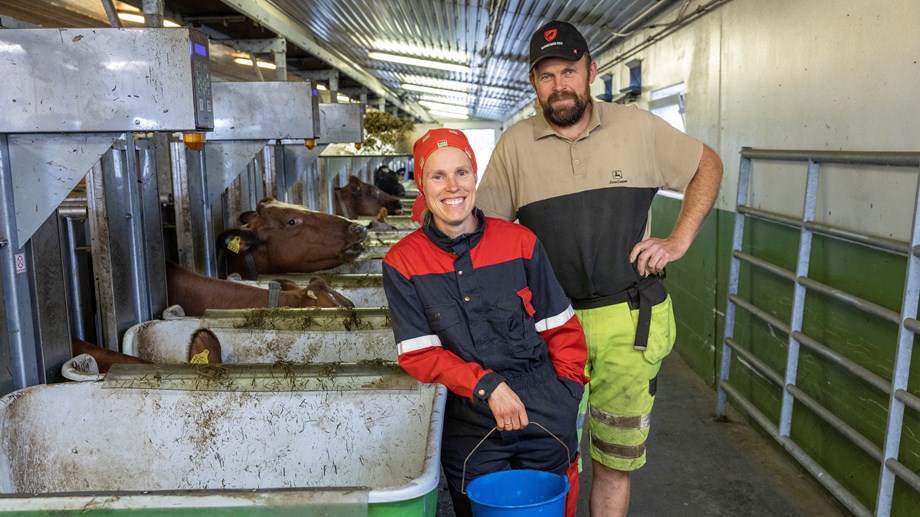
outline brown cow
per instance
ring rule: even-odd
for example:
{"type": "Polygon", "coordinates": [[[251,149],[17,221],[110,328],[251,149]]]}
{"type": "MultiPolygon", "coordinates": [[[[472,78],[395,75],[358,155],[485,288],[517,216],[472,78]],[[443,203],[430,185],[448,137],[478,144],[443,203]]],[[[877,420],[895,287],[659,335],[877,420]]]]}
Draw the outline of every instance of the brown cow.
{"type": "Polygon", "coordinates": [[[335,214],[351,218],[362,216],[376,216],[380,208],[386,208],[389,215],[398,215],[402,213],[402,204],[400,199],[385,192],[373,185],[363,182],[355,176],[350,176],[348,184],[344,187],[335,187],[335,214]]]}
{"type": "Polygon", "coordinates": [[[385,208],[381,208],[374,219],[370,221],[367,226],[368,230],[373,231],[379,232],[388,231],[394,231],[397,229],[386,222],[387,211],[385,208]]]}
{"type": "MultiPolygon", "coordinates": [[[[71,337],[73,357],[83,354],[91,355],[96,363],[100,373],[107,373],[114,364],[152,364],[151,362],[141,358],[109,350],[79,339],[71,337]]],[[[190,340],[188,357],[190,362],[198,354],[200,362],[204,356],[200,355],[204,350],[208,351],[207,362],[211,364],[221,363],[221,349],[219,341],[212,331],[203,328],[195,330],[190,340]]]]}
{"type": "MultiPolygon", "coordinates": [[[[265,307],[269,305],[270,290],[264,288],[226,280],[215,279],[203,276],[169,262],[167,266],[167,287],[169,304],[182,306],[187,316],[203,316],[205,309],[265,307]]],[[[314,277],[306,289],[286,289],[279,292],[278,307],[353,307],[352,302],[329,287],[321,278],[314,277]]],[[[285,288],[296,284],[284,283],[285,288]]]]}
{"type": "Polygon", "coordinates": [[[309,210],[303,207],[280,202],[272,198],[261,200],[256,210],[243,213],[240,218],[243,225],[239,228],[226,231],[217,238],[217,245],[226,258],[227,274],[239,273],[243,279],[255,280],[259,274],[298,272],[310,272],[333,268],[353,261],[363,250],[362,242],[366,237],[367,231],[365,227],[342,217],[309,210]]]}
{"type": "Polygon", "coordinates": [[[151,362],[137,357],[121,353],[103,348],[77,338],[71,337],[72,351],[74,357],[81,354],[87,354],[93,357],[97,364],[100,373],[106,373],[113,364],[152,364],[151,362]]]}

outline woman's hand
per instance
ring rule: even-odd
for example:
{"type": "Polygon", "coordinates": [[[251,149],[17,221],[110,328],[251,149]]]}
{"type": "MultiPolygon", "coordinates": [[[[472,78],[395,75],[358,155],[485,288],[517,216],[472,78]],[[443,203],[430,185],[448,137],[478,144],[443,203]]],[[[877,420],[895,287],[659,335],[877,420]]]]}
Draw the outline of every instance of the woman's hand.
{"type": "Polygon", "coordinates": [[[501,382],[493,391],[487,400],[490,408],[496,420],[496,424],[499,429],[504,431],[517,430],[527,426],[529,422],[527,416],[526,410],[522,402],[513,390],[505,382],[501,382]]]}

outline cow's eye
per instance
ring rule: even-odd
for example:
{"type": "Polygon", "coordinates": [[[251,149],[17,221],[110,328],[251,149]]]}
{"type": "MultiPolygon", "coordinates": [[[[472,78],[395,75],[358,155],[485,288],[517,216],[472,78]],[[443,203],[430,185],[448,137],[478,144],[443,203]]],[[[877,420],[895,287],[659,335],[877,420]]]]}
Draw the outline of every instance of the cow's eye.
{"type": "Polygon", "coordinates": [[[297,220],[295,219],[290,219],[287,224],[291,226],[293,226],[297,224],[297,220]]]}

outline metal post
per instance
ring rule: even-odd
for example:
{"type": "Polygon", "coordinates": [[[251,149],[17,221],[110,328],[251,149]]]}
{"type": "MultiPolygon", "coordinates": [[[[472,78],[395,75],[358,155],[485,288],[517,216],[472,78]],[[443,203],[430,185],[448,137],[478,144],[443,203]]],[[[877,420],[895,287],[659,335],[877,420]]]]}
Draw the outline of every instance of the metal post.
{"type": "MultiPolygon", "coordinates": [[[[732,254],[730,264],[730,269],[724,332],[722,348],[722,354],[720,370],[720,381],[717,394],[717,402],[716,413],[720,417],[725,415],[726,407],[726,394],[721,382],[729,380],[731,360],[731,350],[725,342],[733,336],[736,305],[731,301],[731,297],[738,294],[740,267],[740,260],[732,254]]],[[[752,159],[742,157],[739,169],[739,175],[736,206],[746,205],[747,201],[752,168],[752,159]]],[[[738,251],[742,250],[745,218],[744,214],[736,210],[732,250],[738,251]]]]}
{"type": "Polygon", "coordinates": [[[84,327],[84,317],[82,303],[83,298],[82,287],[79,277],[80,271],[77,256],[77,241],[75,227],[78,220],[70,217],[64,219],[66,229],[64,252],[66,256],[66,263],[67,267],[65,275],[67,280],[69,293],[71,294],[71,300],[68,305],[71,321],[71,332],[74,337],[83,340],[87,339],[84,327]]]}
{"type": "Polygon", "coordinates": [[[146,276],[147,266],[144,237],[143,220],[138,184],[141,177],[138,170],[137,155],[133,133],[126,133],[124,137],[125,143],[125,168],[127,176],[124,186],[125,197],[124,204],[126,211],[124,216],[128,221],[128,226],[130,242],[128,250],[131,267],[131,276],[133,291],[132,301],[134,306],[135,319],[137,323],[152,319],[148,284],[146,276]]]}
{"type": "Polygon", "coordinates": [[[2,281],[10,362],[14,391],[40,383],[36,337],[32,310],[32,291],[26,272],[26,246],[19,243],[16,231],[16,216],[13,198],[13,187],[8,135],[0,133],[0,281],[2,281]]]}
{"type": "Polygon", "coordinates": [[[812,233],[807,227],[807,223],[814,220],[816,204],[820,166],[814,161],[809,159],[799,249],[796,271],[797,280],[794,285],[793,303],[788,340],[787,360],[779,427],[779,436],[789,436],[794,402],[794,398],[788,386],[795,386],[796,380],[800,345],[798,340],[794,337],[795,333],[801,331],[806,293],[806,288],[798,279],[808,277],[812,238],[812,233]]]}
{"type": "Polygon", "coordinates": [[[196,246],[196,252],[194,256],[195,271],[210,277],[214,277],[216,273],[212,225],[211,212],[208,200],[207,171],[205,159],[205,150],[199,151],[189,151],[188,170],[189,218],[191,223],[192,241],[196,246]],[[199,248],[202,254],[196,253],[199,248]]]}
{"type": "Polygon", "coordinates": [[[143,8],[146,27],[157,28],[162,28],[164,19],[164,8],[165,0],[143,0],[142,4],[143,8]]]}
{"type": "Polygon", "coordinates": [[[897,348],[895,360],[881,470],[876,509],[876,516],[886,517],[890,514],[896,475],[887,461],[898,459],[905,404],[895,396],[900,391],[906,391],[908,386],[913,343],[915,338],[915,333],[905,326],[905,319],[916,319],[918,310],[918,296],[920,296],[920,259],[918,253],[920,242],[920,178],[918,178],[918,188],[915,197],[915,206],[911,237],[910,248],[907,258],[907,268],[898,335],[897,348]]]}

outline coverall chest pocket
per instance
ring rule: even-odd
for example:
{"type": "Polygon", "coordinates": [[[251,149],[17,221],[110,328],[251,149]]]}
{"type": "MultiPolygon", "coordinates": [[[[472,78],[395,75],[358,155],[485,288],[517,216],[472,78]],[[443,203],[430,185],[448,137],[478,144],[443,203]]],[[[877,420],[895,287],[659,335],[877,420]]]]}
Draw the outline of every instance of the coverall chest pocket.
{"type": "Polygon", "coordinates": [[[439,334],[448,330],[460,323],[459,309],[456,305],[452,303],[444,304],[430,306],[426,306],[424,310],[430,326],[433,331],[439,334]]]}
{"type": "Polygon", "coordinates": [[[533,339],[536,335],[535,325],[533,321],[530,303],[529,288],[526,299],[519,293],[513,297],[498,301],[490,315],[490,323],[494,332],[501,341],[513,348],[524,348],[529,349],[533,347],[533,339]]]}

